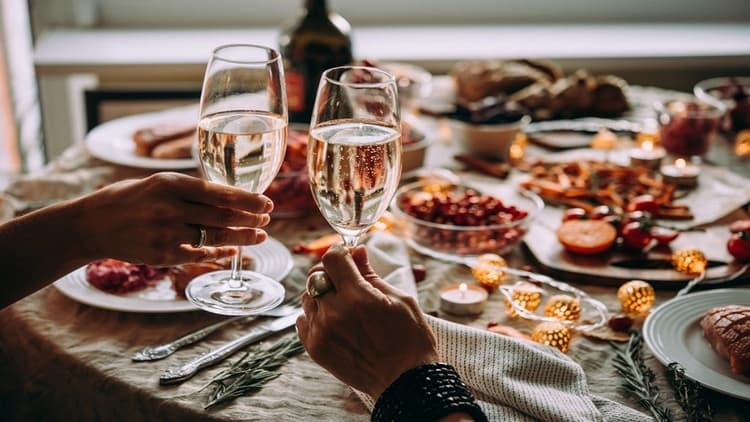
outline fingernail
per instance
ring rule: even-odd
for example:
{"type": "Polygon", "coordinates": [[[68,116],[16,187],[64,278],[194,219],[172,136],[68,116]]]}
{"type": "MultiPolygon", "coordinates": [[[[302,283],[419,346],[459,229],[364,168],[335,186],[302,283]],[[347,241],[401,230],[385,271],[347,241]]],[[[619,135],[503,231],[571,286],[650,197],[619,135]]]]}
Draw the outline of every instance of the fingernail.
{"type": "Polygon", "coordinates": [[[264,230],[260,229],[256,229],[256,241],[261,241],[266,239],[267,235],[267,234],[264,230]]]}
{"type": "Polygon", "coordinates": [[[274,204],[270,198],[264,197],[265,200],[264,205],[263,211],[267,213],[271,212],[273,210],[274,204]]]}
{"type": "Polygon", "coordinates": [[[264,214],[261,219],[261,221],[260,225],[263,226],[264,226],[270,223],[271,219],[270,215],[266,214],[264,214]]]}

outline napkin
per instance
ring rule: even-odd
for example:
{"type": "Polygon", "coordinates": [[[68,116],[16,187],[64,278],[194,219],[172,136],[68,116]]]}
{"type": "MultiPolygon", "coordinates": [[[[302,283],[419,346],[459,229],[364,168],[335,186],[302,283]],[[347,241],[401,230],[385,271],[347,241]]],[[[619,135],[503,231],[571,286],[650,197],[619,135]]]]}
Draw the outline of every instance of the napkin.
{"type": "MultiPolygon", "coordinates": [[[[585,374],[580,366],[556,349],[531,342],[508,337],[428,316],[428,322],[436,336],[439,355],[443,361],[453,365],[470,388],[490,420],[517,421],[651,421],[650,417],[618,403],[589,393],[585,374]]],[[[416,297],[416,285],[411,271],[406,247],[401,240],[387,233],[373,233],[367,244],[371,264],[381,277],[392,285],[416,297]]],[[[362,392],[356,392],[371,411],[374,404],[373,399],[362,392]]]]}

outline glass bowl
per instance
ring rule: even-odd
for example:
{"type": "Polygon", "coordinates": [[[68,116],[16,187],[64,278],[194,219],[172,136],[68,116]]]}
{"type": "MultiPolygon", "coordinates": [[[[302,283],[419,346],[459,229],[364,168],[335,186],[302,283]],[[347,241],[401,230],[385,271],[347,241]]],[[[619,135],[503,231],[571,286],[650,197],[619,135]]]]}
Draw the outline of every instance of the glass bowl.
{"type": "Polygon", "coordinates": [[[431,85],[432,75],[425,69],[421,67],[405,63],[392,62],[377,64],[377,66],[393,75],[396,80],[398,88],[399,99],[402,105],[407,109],[413,106],[419,101],[429,95],[431,91],[431,85]]]}
{"type": "Polygon", "coordinates": [[[670,155],[682,157],[703,156],[707,153],[711,141],[718,132],[720,122],[725,112],[725,108],[722,103],[716,101],[706,102],[695,99],[689,100],[671,100],[655,104],[661,129],[660,134],[661,144],[670,155]]]}
{"type": "Polygon", "coordinates": [[[397,219],[397,229],[411,247],[420,253],[447,261],[464,263],[469,259],[485,253],[505,254],[519,244],[527,232],[531,223],[544,207],[542,199],[532,192],[520,191],[509,185],[494,185],[491,193],[480,193],[470,185],[433,181],[419,181],[402,186],[397,192],[391,205],[391,211],[397,219]],[[465,205],[450,205],[459,201],[465,205]],[[491,223],[486,223],[491,219],[495,220],[491,223]],[[491,207],[494,211],[487,212],[491,207]]]}
{"type": "Polygon", "coordinates": [[[720,102],[727,108],[727,118],[722,126],[724,130],[737,132],[750,128],[750,77],[719,77],[704,80],[699,82],[695,85],[693,90],[696,97],[702,101],[707,102],[720,102]]]}

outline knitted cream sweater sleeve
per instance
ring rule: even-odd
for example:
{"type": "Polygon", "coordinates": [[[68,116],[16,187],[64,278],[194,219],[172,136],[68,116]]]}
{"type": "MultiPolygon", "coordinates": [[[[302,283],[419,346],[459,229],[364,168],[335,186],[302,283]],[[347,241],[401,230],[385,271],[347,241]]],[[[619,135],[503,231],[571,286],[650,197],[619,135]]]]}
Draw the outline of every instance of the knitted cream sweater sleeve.
{"type": "MultiPolygon", "coordinates": [[[[652,421],[650,417],[621,404],[590,394],[583,369],[565,355],[550,347],[499,335],[428,316],[428,322],[436,334],[439,353],[443,361],[453,365],[473,392],[480,406],[491,421],[548,421],[552,422],[605,421],[624,421],[641,422],[652,421]]],[[[372,399],[363,394],[358,393],[368,407],[372,409],[372,399]]]]}

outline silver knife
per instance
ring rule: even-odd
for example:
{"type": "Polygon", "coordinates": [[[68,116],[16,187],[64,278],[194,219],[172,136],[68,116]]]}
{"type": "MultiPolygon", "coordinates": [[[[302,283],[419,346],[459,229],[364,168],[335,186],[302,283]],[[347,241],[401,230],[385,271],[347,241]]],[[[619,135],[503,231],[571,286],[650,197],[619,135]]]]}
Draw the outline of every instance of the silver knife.
{"type": "Polygon", "coordinates": [[[261,340],[273,334],[284,330],[294,325],[298,316],[303,312],[300,309],[287,316],[263,322],[254,326],[251,330],[244,335],[196,358],[184,364],[171,367],[164,372],[160,377],[160,384],[164,385],[180,382],[190,378],[201,369],[215,364],[223,360],[248,345],[261,340]]]}

